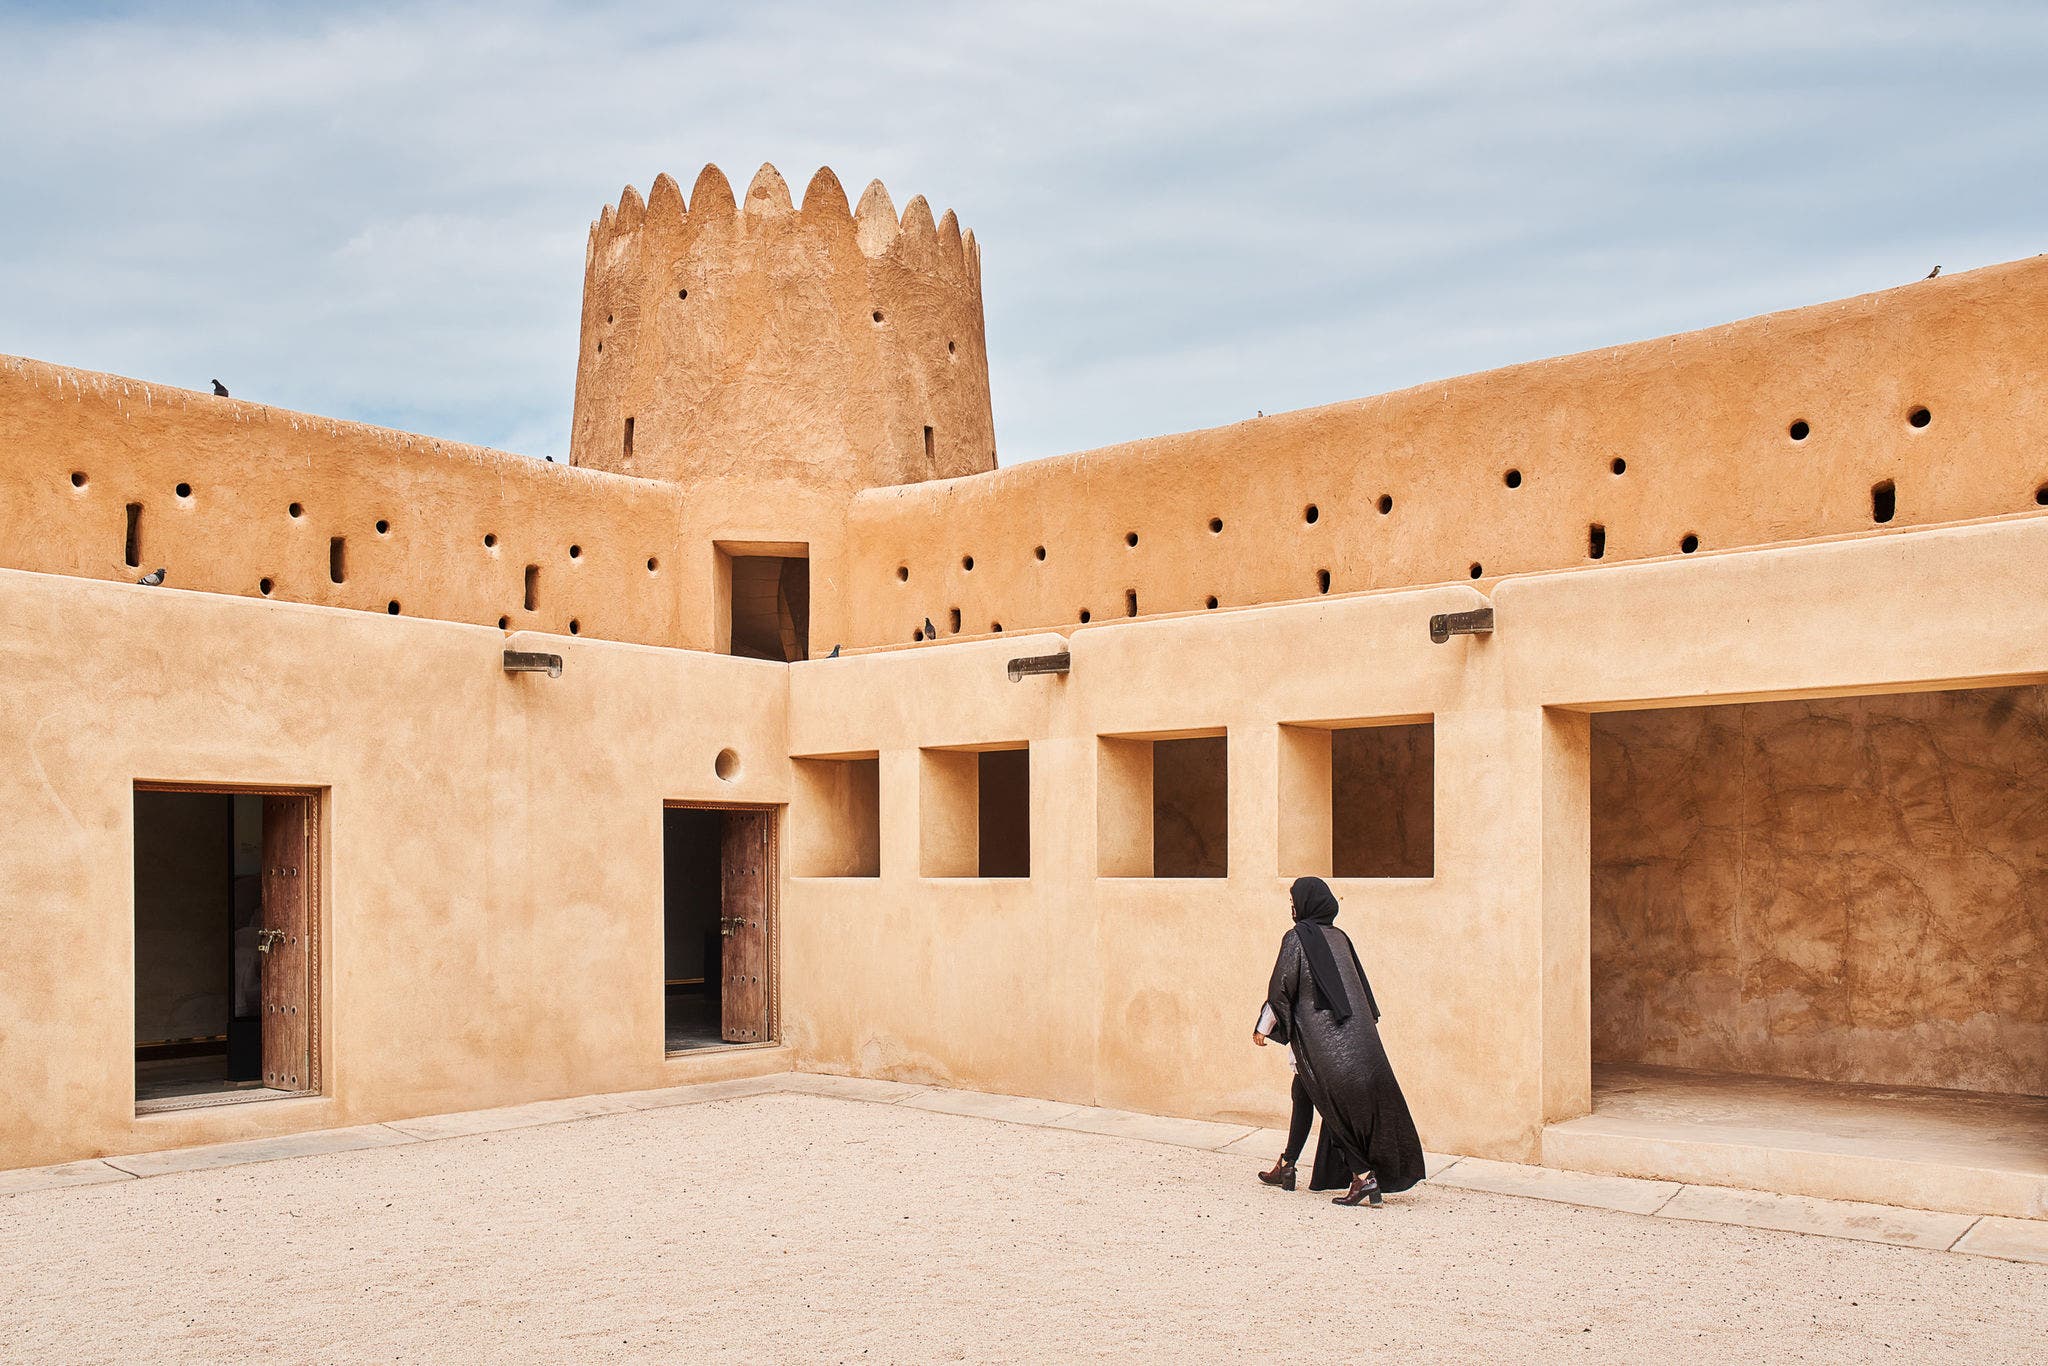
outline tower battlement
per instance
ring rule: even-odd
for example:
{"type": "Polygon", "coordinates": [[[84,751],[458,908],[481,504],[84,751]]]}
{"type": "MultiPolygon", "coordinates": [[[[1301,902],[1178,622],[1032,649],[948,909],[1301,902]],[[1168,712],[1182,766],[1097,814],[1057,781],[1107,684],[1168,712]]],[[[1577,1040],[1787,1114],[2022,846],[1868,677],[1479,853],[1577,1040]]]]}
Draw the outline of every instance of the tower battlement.
{"type": "Polygon", "coordinates": [[[995,464],[978,245],[950,210],[936,222],[924,197],[913,198],[899,217],[887,189],[872,181],[854,209],[831,169],[817,170],[798,205],[775,167],[763,164],[739,200],[716,165],[705,166],[686,200],[676,180],[660,174],[645,199],[631,186],[592,223],[587,252],[572,447],[575,465],[679,482],[734,478],[844,491],[985,472],[995,464]]]}

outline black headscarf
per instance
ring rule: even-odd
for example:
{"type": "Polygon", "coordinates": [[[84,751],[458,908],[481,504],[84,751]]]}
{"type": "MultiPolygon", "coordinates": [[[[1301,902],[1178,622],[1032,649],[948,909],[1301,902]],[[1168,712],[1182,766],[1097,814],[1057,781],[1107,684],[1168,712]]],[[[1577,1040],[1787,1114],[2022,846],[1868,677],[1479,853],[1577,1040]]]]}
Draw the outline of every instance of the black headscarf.
{"type": "MultiPolygon", "coordinates": [[[[1332,926],[1340,908],[1334,895],[1322,879],[1314,877],[1297,878],[1290,889],[1297,936],[1309,965],[1321,1002],[1341,1023],[1353,1015],[1353,1008],[1341,977],[1325,929],[1332,926]]],[[[1346,939],[1345,948],[1352,952],[1373,1018],[1377,1022],[1379,1014],[1361,965],[1356,964],[1356,952],[1346,939]]]]}

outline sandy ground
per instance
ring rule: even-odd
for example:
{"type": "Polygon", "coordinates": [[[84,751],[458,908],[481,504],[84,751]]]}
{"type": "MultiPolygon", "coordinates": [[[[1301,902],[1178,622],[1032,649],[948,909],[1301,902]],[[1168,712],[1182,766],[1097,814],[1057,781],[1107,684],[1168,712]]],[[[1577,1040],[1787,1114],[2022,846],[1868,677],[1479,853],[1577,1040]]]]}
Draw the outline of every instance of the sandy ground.
{"type": "Polygon", "coordinates": [[[819,1097],[774,1095],[625,1114],[490,1135],[0,1198],[0,1359],[12,1362],[718,1359],[751,1360],[1369,1359],[1826,1361],[2035,1360],[2048,1336],[2048,1269],[1973,1257],[1627,1215],[1425,1186],[1372,1213],[1260,1187],[1248,1158],[819,1097]]]}

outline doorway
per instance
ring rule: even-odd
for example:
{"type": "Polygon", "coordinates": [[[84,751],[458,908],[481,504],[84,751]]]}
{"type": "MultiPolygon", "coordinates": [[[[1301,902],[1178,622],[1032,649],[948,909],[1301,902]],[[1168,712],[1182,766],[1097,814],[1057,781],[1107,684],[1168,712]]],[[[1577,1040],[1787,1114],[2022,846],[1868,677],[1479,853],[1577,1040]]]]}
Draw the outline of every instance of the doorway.
{"type": "Polygon", "coordinates": [[[774,811],[769,808],[723,808],[671,805],[664,809],[664,924],[663,951],[664,1049],[670,1055],[699,1049],[770,1042],[775,1036],[772,1005],[773,913],[776,859],[774,811]]]}
{"type": "Polygon", "coordinates": [[[134,800],[134,1074],[137,1113],[303,1094],[319,1089],[314,992],[317,957],[315,797],[312,793],[137,787],[134,800]]]}

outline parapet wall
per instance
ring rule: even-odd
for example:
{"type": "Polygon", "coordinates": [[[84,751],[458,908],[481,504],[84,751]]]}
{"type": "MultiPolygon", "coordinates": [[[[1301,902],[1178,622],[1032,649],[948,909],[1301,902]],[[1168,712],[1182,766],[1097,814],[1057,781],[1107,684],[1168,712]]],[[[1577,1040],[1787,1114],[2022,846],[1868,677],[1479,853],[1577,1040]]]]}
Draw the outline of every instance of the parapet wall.
{"type": "Polygon", "coordinates": [[[1514,575],[2038,511],[2048,487],[2048,258],[2037,258],[1668,338],[1502,369],[1371,398],[1022,465],[984,476],[859,494],[850,520],[846,592],[852,641],[863,646],[911,644],[927,617],[949,638],[1435,583],[1489,581],[1514,575]]]}
{"type": "Polygon", "coordinates": [[[672,486],[562,467],[507,453],[9,357],[0,359],[0,567],[127,582],[163,567],[168,587],[661,645],[702,647],[682,604],[708,597],[708,581],[685,594],[673,552],[681,540],[682,492],[672,486]]]}

